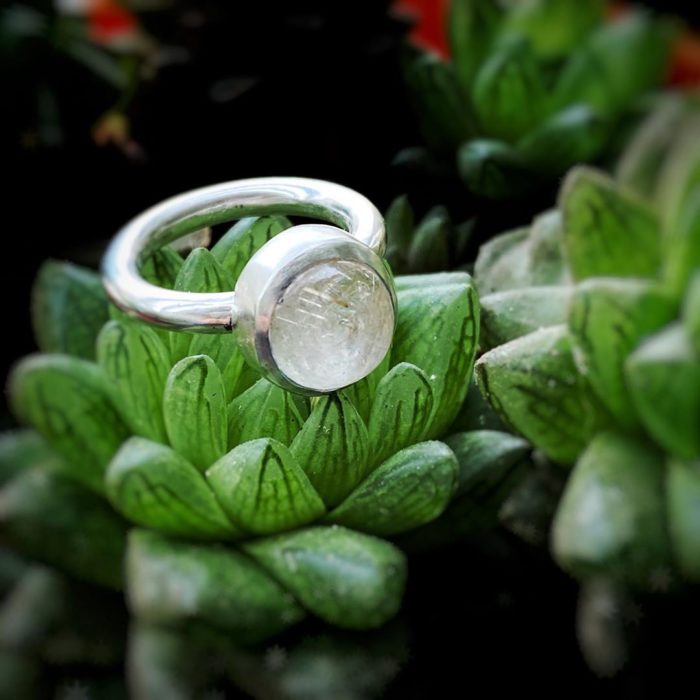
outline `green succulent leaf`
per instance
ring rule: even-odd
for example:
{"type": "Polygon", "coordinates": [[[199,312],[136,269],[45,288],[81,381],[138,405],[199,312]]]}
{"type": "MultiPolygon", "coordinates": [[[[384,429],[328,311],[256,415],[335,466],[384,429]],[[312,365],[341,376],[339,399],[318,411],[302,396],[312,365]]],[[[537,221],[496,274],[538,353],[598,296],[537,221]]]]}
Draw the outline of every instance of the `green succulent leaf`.
{"type": "Polygon", "coordinates": [[[493,293],[481,298],[481,325],[480,334],[482,347],[492,348],[544,327],[561,324],[567,321],[567,314],[573,291],[572,286],[541,286],[493,293]]]}
{"type": "Polygon", "coordinates": [[[366,377],[352,385],[338,392],[342,396],[347,397],[353,404],[363,421],[367,424],[369,420],[372,405],[374,401],[378,385],[380,381],[386,374],[391,364],[391,351],[389,351],[380,364],[366,377]]]}
{"type": "Polygon", "coordinates": [[[445,513],[428,528],[424,534],[429,543],[431,538],[438,542],[453,541],[471,533],[488,531],[498,524],[499,511],[506,499],[527,476],[531,466],[526,458],[531,446],[522,438],[495,430],[476,430],[471,432],[454,434],[446,441],[458,460],[457,485],[451,502],[445,513]]]}
{"type": "Polygon", "coordinates": [[[399,285],[397,293],[399,313],[392,354],[392,362],[413,364],[424,371],[432,386],[434,407],[430,425],[425,434],[426,438],[436,437],[442,434],[455,418],[467,392],[478,341],[479,315],[478,295],[471,277],[465,273],[452,273],[425,277],[418,286],[399,285]],[[431,278],[435,286],[430,286],[431,278]]]}
{"type": "Polygon", "coordinates": [[[227,538],[240,533],[232,526],[202,474],[183,457],[169,447],[142,438],[134,437],[124,443],[111,462],[106,473],[106,488],[108,497],[115,508],[131,521],[170,535],[194,538],[227,538]]]}
{"type": "Polygon", "coordinates": [[[273,237],[293,225],[287,217],[274,215],[273,216],[249,217],[239,220],[216,244],[212,249],[211,253],[227,272],[234,286],[246,264],[259,249],[273,237]]]}
{"type": "Polygon", "coordinates": [[[481,430],[505,430],[505,425],[501,419],[479,389],[476,377],[474,374],[471,379],[466,397],[455,420],[449,429],[448,434],[481,430]]]}
{"type": "Polygon", "coordinates": [[[199,469],[204,470],[225,453],[227,448],[227,418],[225,390],[220,371],[211,358],[205,355],[185,357],[173,367],[167,379],[163,399],[163,413],[168,439],[173,448],[199,469]]]}
{"type": "Polygon", "coordinates": [[[128,634],[127,659],[129,691],[134,697],[149,698],[171,698],[181,700],[197,696],[210,677],[211,668],[206,661],[211,661],[210,656],[205,657],[202,652],[207,646],[184,631],[135,620],[130,623],[128,634]]]}
{"type": "Polygon", "coordinates": [[[667,23],[640,12],[635,12],[616,22],[602,24],[587,40],[572,53],[562,70],[554,90],[554,100],[562,108],[568,104],[585,103],[605,113],[616,115],[629,106],[635,98],[657,85],[663,77],[669,58],[672,38],[676,32],[667,23]]]}
{"type": "Polygon", "coordinates": [[[65,354],[92,360],[95,356],[95,341],[100,328],[109,319],[108,302],[99,275],[93,271],[68,263],[49,260],[42,265],[33,286],[32,293],[32,323],[37,344],[43,352],[65,354]]]}
{"type": "Polygon", "coordinates": [[[378,464],[397,451],[422,440],[430,426],[434,405],[433,392],[430,380],[423,371],[414,365],[407,363],[400,363],[390,370],[379,383],[368,426],[371,463],[378,464]]]}
{"type": "Polygon", "coordinates": [[[447,24],[448,39],[452,61],[461,84],[470,90],[476,72],[490,49],[503,14],[498,2],[494,0],[451,0],[447,24]]]}
{"type": "Polygon", "coordinates": [[[178,542],[144,530],[135,530],[130,533],[127,554],[127,588],[130,607],[139,619],[160,625],[175,626],[201,623],[224,632],[235,642],[247,644],[259,642],[282,631],[301,619],[305,614],[288,593],[256,564],[240,552],[219,546],[178,542]]]}
{"type": "Polygon", "coordinates": [[[493,200],[518,197],[528,193],[537,188],[540,183],[538,176],[520,154],[515,147],[499,140],[481,138],[465,141],[457,150],[457,167],[460,177],[470,190],[476,194],[493,200]]]}
{"type": "Polygon", "coordinates": [[[661,259],[659,224],[653,212],[630,192],[625,191],[610,178],[601,172],[585,167],[578,167],[570,173],[561,191],[560,202],[564,218],[564,242],[570,267],[575,280],[601,276],[634,277],[652,277],[656,275],[661,259]]]}
{"type": "Polygon", "coordinates": [[[672,228],[666,232],[663,241],[665,257],[664,266],[664,278],[670,287],[677,295],[681,296],[694,272],[700,269],[700,164],[699,167],[698,186],[690,192],[680,211],[676,222],[672,228]]]}
{"type": "Polygon", "coordinates": [[[35,427],[63,459],[60,470],[98,492],[104,491],[103,474],[108,462],[129,433],[112,399],[109,382],[99,367],[88,361],[63,355],[36,355],[23,359],[13,370],[10,378],[9,391],[15,415],[35,427]]]}
{"type": "Polygon", "coordinates": [[[503,34],[507,37],[513,35],[527,37],[538,56],[548,59],[556,59],[565,55],[579,45],[582,40],[603,20],[604,0],[588,0],[584,2],[577,0],[521,0],[513,5],[504,16],[503,34]]]}
{"type": "Polygon", "coordinates": [[[155,285],[169,289],[174,289],[177,277],[183,265],[183,259],[172,247],[166,247],[155,251],[151,254],[140,264],[139,269],[140,273],[145,280],[155,285]]]}
{"type": "Polygon", "coordinates": [[[315,404],[309,417],[291,444],[290,448],[295,460],[303,470],[313,486],[329,507],[340,503],[365,476],[369,466],[369,441],[367,428],[350,400],[342,394],[331,394],[320,398],[315,404]]]}
{"type": "Polygon", "coordinates": [[[656,162],[658,177],[655,193],[655,205],[662,214],[666,231],[672,235],[682,224],[690,199],[697,199],[700,186],[700,144],[698,138],[700,127],[700,115],[695,111],[685,115],[684,121],[673,132],[673,142],[660,168],[656,162]]]}
{"type": "Polygon", "coordinates": [[[480,68],[475,78],[472,97],[475,110],[483,132],[490,137],[510,142],[523,136],[541,119],[547,100],[547,93],[543,73],[528,42],[521,40],[511,40],[504,43],[493,51],[480,68]]]}
{"type": "Polygon", "coordinates": [[[530,286],[530,274],[527,251],[530,232],[530,228],[522,227],[496,236],[481,246],[475,263],[474,274],[479,293],[483,297],[491,293],[530,286]]]}
{"type": "MultiPolygon", "coordinates": [[[[30,649],[50,645],[51,633],[60,628],[69,603],[68,586],[65,578],[48,567],[34,565],[29,567],[6,596],[0,609],[0,636],[4,650],[31,653],[30,649]]],[[[9,683],[3,669],[3,690],[18,693],[18,689],[9,683]]],[[[29,697],[36,696],[33,692],[29,697]]]]}
{"type": "Polygon", "coordinates": [[[487,352],[477,361],[476,370],[481,390],[506,421],[553,460],[567,464],[574,462],[596,432],[605,422],[606,416],[585,379],[577,370],[572,354],[571,339],[565,326],[554,326],[536,331],[487,352]]]}
{"type": "Polygon", "coordinates": [[[443,272],[439,273],[423,274],[401,275],[394,278],[396,293],[405,291],[423,289],[427,290],[444,285],[448,286],[456,281],[455,272],[443,272]]]}
{"type": "Polygon", "coordinates": [[[429,54],[422,54],[413,58],[407,66],[405,75],[407,84],[411,92],[420,126],[426,140],[435,150],[451,153],[457,145],[470,136],[474,129],[468,103],[453,67],[429,54]]]}
{"type": "Polygon", "coordinates": [[[15,475],[31,467],[40,465],[44,467],[53,466],[59,458],[37,431],[33,429],[17,429],[0,433],[0,486],[15,475]]]}
{"type": "Polygon", "coordinates": [[[393,269],[400,269],[404,266],[407,254],[413,238],[414,228],[414,212],[405,194],[393,200],[386,211],[385,216],[385,223],[387,242],[386,258],[393,269]]]}
{"type": "Polygon", "coordinates": [[[230,273],[222,265],[212,251],[205,248],[196,248],[188,255],[178,273],[175,283],[175,290],[191,292],[208,292],[231,291],[234,287],[230,273]]]}
{"type": "Polygon", "coordinates": [[[473,502],[487,503],[493,495],[501,491],[501,487],[509,478],[530,451],[530,444],[525,440],[512,434],[494,430],[474,430],[470,432],[454,434],[445,441],[456,457],[458,464],[457,480],[454,498],[469,496],[473,502]]]}
{"type": "Polygon", "coordinates": [[[340,527],[315,527],[253,541],[244,545],[245,550],[287,588],[303,606],[325,621],[340,627],[362,629],[379,627],[396,614],[400,606],[405,584],[406,564],[402,552],[388,542],[340,527]]]}
{"type": "Polygon", "coordinates": [[[399,451],[373,471],[328,517],[328,521],[373,534],[387,536],[410,530],[431,521],[440,516],[447,506],[454,491],[458,467],[454,454],[444,443],[434,441],[416,444],[399,451]]]}
{"type": "Polygon", "coordinates": [[[474,273],[481,296],[513,289],[525,289],[529,287],[565,285],[570,283],[571,278],[564,254],[563,239],[563,225],[561,213],[557,210],[550,210],[536,217],[530,228],[521,228],[501,234],[481,246],[475,265],[474,273]]]}
{"type": "Polygon", "coordinates": [[[233,400],[228,409],[229,420],[228,443],[230,447],[252,440],[263,437],[273,438],[285,445],[289,445],[299,430],[303,422],[303,417],[292,394],[264,379],[260,379],[255,384],[233,400]]]}
{"type": "Polygon", "coordinates": [[[624,373],[624,365],[628,355],[643,337],[659,329],[675,317],[676,305],[671,297],[661,288],[653,282],[645,280],[609,278],[592,278],[576,286],[569,315],[569,329],[574,341],[574,355],[579,369],[587,378],[599,399],[622,427],[634,428],[638,423],[635,410],[627,389],[624,373]]]}
{"type": "Polygon", "coordinates": [[[693,347],[681,323],[675,323],[645,341],[627,359],[625,367],[627,382],[637,412],[645,427],[657,443],[671,454],[681,458],[690,459],[700,456],[700,358],[693,347]]]}
{"type": "Polygon", "coordinates": [[[529,472],[530,466],[528,460],[524,458],[530,448],[528,442],[511,434],[492,430],[476,430],[469,433],[453,434],[447,441],[458,461],[458,469],[455,491],[447,508],[439,518],[420,528],[402,535],[399,541],[404,548],[422,551],[432,551],[449,543],[460,543],[465,536],[492,531],[498,524],[498,513],[503,503],[516,486],[520,484],[529,472]]]}
{"type": "Polygon", "coordinates": [[[229,402],[236,396],[246,389],[258,378],[254,375],[248,376],[248,367],[242,352],[236,343],[232,334],[221,335],[217,334],[195,334],[189,346],[188,355],[208,355],[219,368],[221,372],[226,394],[226,398],[229,402]]]}
{"type": "Polygon", "coordinates": [[[683,306],[683,320],[686,331],[697,353],[700,353],[700,269],[692,279],[687,289],[683,306]]]}
{"type": "Polygon", "coordinates": [[[244,530],[257,535],[269,534],[305,525],[319,518],[326,511],[323,502],[293,455],[287,447],[274,439],[263,438],[242,443],[225,455],[207,470],[206,477],[208,482],[222,506],[233,522],[239,524],[244,530]]]}
{"type": "MultiPolygon", "coordinates": [[[[177,276],[184,262],[180,254],[169,245],[153,252],[140,262],[139,269],[141,276],[148,282],[156,286],[174,290],[177,276]]],[[[169,350],[173,332],[162,328],[154,328],[154,330],[169,350]]],[[[110,315],[114,320],[125,321],[126,315],[114,305],[110,305],[110,315]]]]}
{"type": "MultiPolygon", "coordinates": [[[[228,401],[246,388],[246,381],[243,376],[245,371],[245,361],[232,333],[208,334],[170,333],[170,342],[173,358],[179,359],[187,355],[207,355],[214,361],[221,371],[228,401]]],[[[234,280],[231,274],[218,260],[215,254],[203,248],[196,248],[187,258],[176,280],[175,287],[184,291],[206,293],[229,292],[234,288],[234,280]]]]}
{"type": "Polygon", "coordinates": [[[168,351],[156,332],[144,324],[126,319],[122,321],[112,320],[104,326],[98,337],[97,350],[98,363],[114,385],[124,418],[134,433],[161,442],[166,440],[162,406],[164,387],[171,365],[168,351]]]}
{"type": "Polygon", "coordinates": [[[416,227],[406,261],[408,270],[427,272],[444,270],[449,267],[449,244],[452,226],[448,213],[443,207],[436,207],[436,211],[430,212],[420,224],[416,227]]]}
{"type": "MultiPolygon", "coordinates": [[[[204,248],[196,248],[188,256],[179,271],[175,283],[175,290],[197,293],[224,292],[233,290],[234,284],[230,274],[219,262],[212,252],[204,248]]],[[[190,333],[182,332],[170,333],[170,342],[172,358],[176,361],[193,354],[190,349],[191,342],[199,336],[190,333]]],[[[230,333],[225,336],[211,335],[204,341],[198,339],[199,349],[204,350],[207,355],[219,355],[219,350],[211,350],[211,346],[223,343],[230,345],[230,353],[233,349],[234,339],[230,333]]]]}
{"type": "Polygon", "coordinates": [[[526,135],[518,142],[517,149],[524,160],[539,172],[545,175],[556,176],[564,172],[578,163],[591,161],[602,151],[609,137],[610,123],[604,115],[585,104],[577,104],[569,107],[555,114],[526,135]]]}
{"type": "Polygon", "coordinates": [[[665,522],[663,458],[649,445],[618,433],[602,433],[596,436],[577,463],[563,494],[553,525],[553,554],[563,568],[578,577],[606,576],[616,578],[636,588],[649,589],[659,588],[666,584],[671,572],[665,522]]]}
{"type": "Polygon", "coordinates": [[[124,522],[101,498],[71,480],[39,468],[24,471],[5,485],[0,494],[0,525],[4,541],[27,556],[49,564],[91,582],[118,589],[122,586],[122,567],[126,530],[124,522]]]}
{"type": "Polygon", "coordinates": [[[533,286],[569,284],[572,279],[564,253],[563,237],[564,238],[563,218],[560,210],[554,209],[540,215],[535,218],[529,232],[526,249],[529,285],[533,286]]]}
{"type": "Polygon", "coordinates": [[[652,199],[656,196],[662,174],[667,168],[669,150],[673,148],[674,140],[682,129],[685,113],[685,101],[681,95],[673,93],[665,93],[655,107],[636,129],[620,157],[615,168],[614,179],[623,186],[628,188],[644,199],[652,199]]]}
{"type": "Polygon", "coordinates": [[[678,565],[681,573],[686,580],[693,583],[700,582],[700,462],[686,462],[672,458],[667,465],[666,488],[668,520],[668,530],[675,561],[678,565]]]}
{"type": "Polygon", "coordinates": [[[564,488],[565,473],[556,465],[546,461],[535,465],[534,469],[529,470],[510,490],[500,507],[498,513],[498,520],[502,526],[529,544],[541,547],[547,545],[554,515],[564,488]]]}

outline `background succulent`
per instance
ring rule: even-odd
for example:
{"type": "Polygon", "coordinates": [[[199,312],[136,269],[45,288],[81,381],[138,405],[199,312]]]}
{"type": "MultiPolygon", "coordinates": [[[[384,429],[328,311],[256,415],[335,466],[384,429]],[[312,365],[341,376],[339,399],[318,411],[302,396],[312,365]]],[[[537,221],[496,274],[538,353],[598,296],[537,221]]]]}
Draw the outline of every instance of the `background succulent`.
{"type": "MultiPolygon", "coordinates": [[[[131,611],[148,624],[223,629],[232,641],[253,642],[285,629],[309,612],[332,624],[353,628],[376,627],[399,609],[405,578],[405,555],[386,539],[430,522],[482,480],[501,453],[468,449],[473,440],[494,447],[502,438],[519,458],[526,449],[506,434],[493,431],[463,433],[438,443],[458,414],[469,385],[479,326],[478,300],[471,278],[465,273],[398,277],[399,318],[391,355],[365,380],[339,393],[309,400],[286,392],[260,378],[244,364],[232,337],[169,333],[127,318],[107,304],[96,274],[66,263],[47,262],[34,287],[33,318],[41,353],[24,359],[13,369],[9,390],[16,415],[34,429],[7,434],[2,441],[4,487],[0,495],[3,540],[22,552],[86,580],[119,590],[125,583],[131,611]]],[[[144,263],[143,274],[159,284],[189,291],[230,290],[249,255],[290,222],[279,216],[238,221],[211,249],[196,248],[184,259],[172,249],[161,250],[144,263]]]]}
{"type": "Polygon", "coordinates": [[[533,485],[519,487],[503,509],[511,514],[554,512],[551,534],[552,551],[557,562],[576,577],[591,582],[582,605],[627,588],[634,591],[667,591],[682,582],[700,581],[700,532],[697,517],[700,507],[700,347],[698,343],[700,279],[700,123],[696,104],[674,97],[663,98],[635,136],[613,176],[582,166],[571,171],[562,188],[557,209],[539,216],[531,226],[502,235],[482,247],[474,272],[482,298],[482,343],[488,351],[477,362],[477,378],[486,397],[511,427],[528,439],[552,463],[570,471],[560,500],[555,486],[548,496],[533,485]]]}
{"type": "Polygon", "coordinates": [[[425,52],[417,52],[407,60],[406,78],[429,151],[411,148],[400,155],[398,161],[418,161],[433,171],[455,168],[471,192],[489,198],[511,198],[530,192],[564,173],[576,163],[594,161],[609,147],[622,120],[640,96],[660,83],[667,66],[674,29],[668,22],[632,9],[613,22],[604,22],[605,2],[578,2],[574,0],[521,0],[510,4],[493,0],[452,0],[447,23],[450,61],[425,52]]]}
{"type": "Polygon", "coordinates": [[[442,206],[433,206],[420,221],[416,221],[414,211],[406,195],[401,195],[392,201],[385,214],[387,237],[387,245],[386,258],[394,274],[402,274],[440,271],[450,269],[454,261],[462,258],[470,241],[475,220],[470,219],[460,224],[454,224],[446,207],[442,206]]]}

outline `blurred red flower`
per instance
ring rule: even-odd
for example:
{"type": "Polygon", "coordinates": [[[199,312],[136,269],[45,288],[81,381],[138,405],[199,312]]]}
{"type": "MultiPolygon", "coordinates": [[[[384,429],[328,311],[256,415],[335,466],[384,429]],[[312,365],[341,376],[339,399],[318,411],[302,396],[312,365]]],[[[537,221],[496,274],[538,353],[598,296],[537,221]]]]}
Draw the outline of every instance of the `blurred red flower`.
{"type": "Polygon", "coordinates": [[[88,32],[89,37],[94,43],[111,48],[127,48],[137,38],[140,29],[139,22],[135,14],[126,9],[115,0],[89,0],[87,8],[88,32]]]}
{"type": "MultiPolygon", "coordinates": [[[[413,19],[415,23],[408,38],[417,46],[445,58],[449,58],[450,53],[445,30],[450,0],[395,0],[391,8],[396,14],[413,19]]],[[[694,87],[700,86],[700,32],[686,31],[679,38],[674,48],[668,79],[668,83],[675,86],[694,87]]],[[[606,9],[606,16],[609,21],[615,21],[632,10],[630,3],[618,0],[609,3],[606,9]]]]}
{"type": "Polygon", "coordinates": [[[449,57],[449,49],[446,38],[445,25],[450,0],[395,0],[392,9],[396,14],[414,19],[415,23],[409,35],[410,40],[417,46],[423,49],[439,55],[445,58],[449,57]]]}

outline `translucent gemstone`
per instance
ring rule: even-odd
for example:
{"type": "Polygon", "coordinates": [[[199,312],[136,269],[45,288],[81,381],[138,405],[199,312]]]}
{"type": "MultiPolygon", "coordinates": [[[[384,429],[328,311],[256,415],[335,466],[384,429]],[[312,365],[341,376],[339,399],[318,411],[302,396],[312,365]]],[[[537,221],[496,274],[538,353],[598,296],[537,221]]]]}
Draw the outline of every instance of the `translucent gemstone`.
{"type": "Polygon", "coordinates": [[[277,305],[271,318],[269,335],[272,354],[278,367],[290,379],[302,386],[323,392],[345,387],[366,376],[381,362],[391,343],[394,327],[394,311],[391,296],[381,278],[366,264],[348,261],[334,261],[317,265],[304,272],[292,282],[277,305]]]}

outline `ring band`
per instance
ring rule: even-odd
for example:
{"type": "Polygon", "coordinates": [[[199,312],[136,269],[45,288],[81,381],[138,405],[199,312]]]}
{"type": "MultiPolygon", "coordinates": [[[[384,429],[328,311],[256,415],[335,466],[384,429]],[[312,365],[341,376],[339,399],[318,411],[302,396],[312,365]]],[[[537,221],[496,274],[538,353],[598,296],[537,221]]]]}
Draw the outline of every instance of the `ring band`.
{"type": "MultiPolygon", "coordinates": [[[[111,243],[102,262],[103,283],[113,303],[129,315],[171,330],[209,333],[234,330],[249,361],[283,387],[306,393],[321,393],[343,387],[365,376],[385,355],[391,340],[380,326],[395,323],[395,296],[390,273],[381,258],[386,244],[383,217],[368,199],[347,187],[319,180],[299,178],[257,178],[218,184],[182,194],[154,206],[128,223],[111,243]],[[150,253],[193,231],[241,217],[266,214],[288,214],[320,219],[333,225],[305,224],[287,229],[264,245],[245,267],[233,291],[220,293],[192,293],[161,288],[144,281],[139,272],[139,263],[150,253]],[[355,366],[344,372],[337,368],[325,381],[309,366],[304,370],[283,361],[288,353],[281,344],[296,345],[299,338],[283,331],[283,325],[294,324],[307,331],[309,345],[315,336],[324,341],[326,349],[332,348],[335,321],[344,326],[337,339],[356,344],[354,354],[370,352],[370,357],[351,357],[352,353],[340,353],[340,359],[355,366]],[[379,333],[378,345],[387,347],[375,363],[381,348],[373,346],[367,332],[379,333]],[[371,323],[378,309],[383,316],[379,324],[371,323]],[[284,315],[279,310],[286,303],[284,315]]],[[[297,356],[294,361],[302,366],[309,363],[297,356]]],[[[304,341],[293,352],[303,353],[304,341]]],[[[313,346],[307,352],[314,356],[313,346]]]]}
{"type": "Polygon", "coordinates": [[[137,263],[150,252],[196,230],[246,216],[269,214],[290,214],[322,219],[341,227],[381,256],[386,245],[383,217],[368,199],[347,187],[320,180],[291,178],[255,178],[219,184],[187,192],[169,199],[149,209],[128,223],[116,236],[107,251],[102,266],[103,280],[110,298],[122,310],[149,322],[173,330],[212,332],[231,330],[235,323],[235,293],[194,294],[159,288],[141,279],[137,263]]]}

